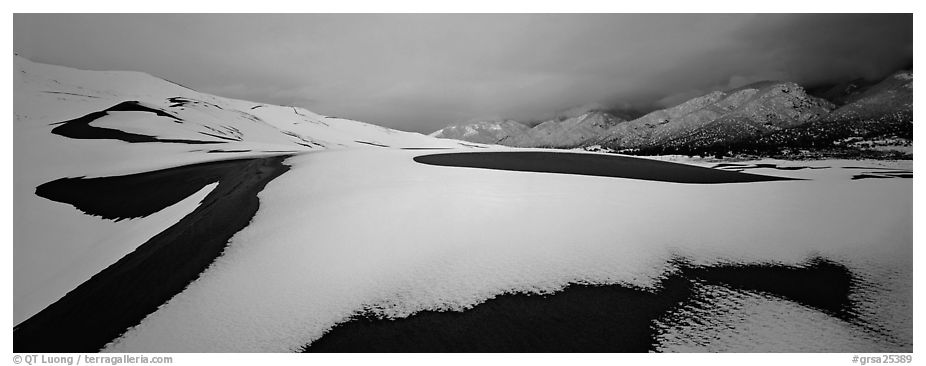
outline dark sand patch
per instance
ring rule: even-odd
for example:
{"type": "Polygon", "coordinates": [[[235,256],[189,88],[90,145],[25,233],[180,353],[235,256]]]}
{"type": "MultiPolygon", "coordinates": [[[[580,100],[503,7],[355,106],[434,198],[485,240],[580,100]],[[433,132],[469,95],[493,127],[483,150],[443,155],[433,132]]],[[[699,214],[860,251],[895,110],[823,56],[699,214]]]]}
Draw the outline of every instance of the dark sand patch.
{"type": "Polygon", "coordinates": [[[821,166],[816,167],[812,166],[779,166],[775,164],[767,163],[755,164],[749,165],[745,164],[727,163],[722,163],[714,166],[711,168],[718,169],[732,170],[739,171],[749,169],[755,169],[766,168],[786,171],[790,171],[808,169],[812,170],[821,169],[827,169],[831,167],[821,166]]]}
{"type": "Polygon", "coordinates": [[[245,164],[248,160],[229,160],[224,161],[196,164],[131,175],[91,178],[63,178],[42,184],[36,188],[36,195],[54,201],[69,204],[85,213],[107,219],[118,220],[148,216],[180,201],[198,191],[208,184],[219,181],[228,174],[228,170],[245,164]]]}
{"type": "Polygon", "coordinates": [[[662,286],[664,290],[657,294],[634,288],[618,286],[573,285],[553,295],[506,294],[498,296],[463,312],[446,312],[424,311],[406,318],[392,320],[361,317],[338,325],[323,337],[305,348],[303,352],[647,352],[653,343],[651,321],[689,296],[691,283],[677,277],[664,279],[662,286]]]}
{"type": "MultiPolygon", "coordinates": [[[[217,134],[213,134],[204,132],[197,132],[200,134],[207,136],[218,138],[225,140],[237,142],[239,142],[243,140],[240,138],[230,137],[217,134]]],[[[216,142],[214,143],[218,143],[220,142],[216,142]]]]}
{"type": "Polygon", "coordinates": [[[897,170],[896,168],[886,167],[869,167],[855,166],[851,166],[849,167],[843,167],[843,169],[864,170],[897,170]]]}
{"type": "Polygon", "coordinates": [[[908,178],[912,180],[913,176],[912,172],[880,172],[876,173],[870,172],[869,173],[865,173],[854,175],[850,180],[871,179],[880,179],[903,178],[908,178]]]}
{"type": "Polygon", "coordinates": [[[854,175],[850,180],[871,179],[881,179],[902,178],[913,179],[913,170],[887,167],[844,167],[844,169],[859,170],[867,170],[854,175]]]}
{"type": "Polygon", "coordinates": [[[798,179],[750,174],[662,161],[631,157],[610,155],[552,152],[529,152],[494,152],[434,154],[415,157],[416,162],[431,165],[531,172],[570,174],[633,179],[679,183],[715,184],[722,183],[737,183],[794,180],[798,179]]]}
{"type": "Polygon", "coordinates": [[[190,105],[203,105],[213,107],[221,110],[225,109],[216,104],[200,100],[190,98],[182,97],[172,97],[166,99],[172,103],[169,107],[175,108],[176,107],[184,107],[190,105]]]}
{"type": "Polygon", "coordinates": [[[912,174],[913,172],[909,170],[880,170],[882,171],[870,172],[868,173],[877,174],[912,174]]]}
{"type": "Polygon", "coordinates": [[[710,284],[722,285],[738,289],[762,292],[790,300],[822,311],[847,321],[853,317],[851,312],[852,306],[849,296],[854,282],[851,272],[843,265],[821,258],[815,258],[802,265],[794,266],[778,264],[741,264],[737,263],[709,266],[688,267],[684,271],[686,276],[700,280],[710,284]]]}
{"type": "Polygon", "coordinates": [[[89,95],[74,93],[55,91],[43,91],[43,93],[69,95],[82,97],[99,99],[99,97],[89,95]]]}
{"type": "Polygon", "coordinates": [[[463,143],[459,143],[459,145],[466,146],[466,147],[481,148],[487,148],[484,146],[475,145],[463,143]]]}
{"type": "MultiPolygon", "coordinates": [[[[913,178],[912,171],[883,167],[874,167],[870,168],[860,167],[843,167],[843,169],[860,170],[875,170],[854,175],[850,180],[869,179],[902,178],[913,178]]],[[[752,165],[733,163],[720,163],[711,168],[739,172],[750,169],[767,168],[782,170],[823,169],[827,169],[831,167],[794,166],[782,167],[772,164],[756,164],[752,165]]]]}
{"type": "Polygon", "coordinates": [[[355,142],[370,145],[380,147],[388,148],[390,146],[371,142],[356,140],[355,141],[355,142]]]}
{"type": "Polygon", "coordinates": [[[59,126],[52,129],[52,133],[62,136],[75,139],[113,139],[133,143],[157,142],[168,143],[207,144],[215,144],[220,142],[178,139],[162,139],[147,135],[131,133],[116,129],[92,126],[90,123],[109,114],[114,111],[128,111],[154,113],[159,116],[170,118],[177,122],[183,122],[179,118],[161,110],[144,106],[135,101],[126,101],[101,111],[91,113],[75,119],[51,124],[59,126]]]}
{"type": "Polygon", "coordinates": [[[325,148],[325,145],[320,144],[310,139],[308,139],[296,133],[289,131],[282,131],[282,133],[291,137],[300,141],[294,142],[299,145],[311,148],[318,147],[325,148]]]}
{"type": "Polygon", "coordinates": [[[424,311],[403,319],[381,319],[366,315],[360,315],[347,322],[338,325],[320,339],[304,348],[304,352],[651,352],[657,343],[654,321],[658,319],[671,319],[672,312],[700,299],[694,299],[692,288],[695,282],[708,282],[745,290],[758,291],[787,299],[835,314],[851,315],[849,295],[852,280],[847,269],[837,263],[816,259],[803,266],[791,266],[743,264],[700,267],[684,266],[662,279],[655,292],[618,285],[572,285],[552,295],[507,294],[498,296],[463,312],[446,312],[424,311]],[[826,309],[846,309],[832,312],[826,309]]]}
{"type": "Polygon", "coordinates": [[[192,103],[193,103],[193,101],[189,99],[181,97],[174,97],[166,99],[172,103],[168,106],[172,108],[183,107],[184,107],[192,103]]]}
{"type": "Polygon", "coordinates": [[[252,151],[250,150],[226,150],[215,149],[207,151],[207,153],[243,153],[252,151]]]}
{"type": "MultiPolygon", "coordinates": [[[[95,275],[40,312],[14,327],[13,332],[13,352],[96,352],[154,311],[194,280],[221,254],[231,236],[248,225],[260,205],[257,195],[267,183],[290,169],[282,162],[287,156],[197,164],[198,168],[210,171],[213,176],[199,179],[218,181],[218,185],[193,212],[166,230],[158,234],[118,261],[95,275]]],[[[171,187],[189,185],[183,181],[183,174],[160,171],[147,174],[166,175],[174,181],[151,177],[146,180],[171,187]]]]}

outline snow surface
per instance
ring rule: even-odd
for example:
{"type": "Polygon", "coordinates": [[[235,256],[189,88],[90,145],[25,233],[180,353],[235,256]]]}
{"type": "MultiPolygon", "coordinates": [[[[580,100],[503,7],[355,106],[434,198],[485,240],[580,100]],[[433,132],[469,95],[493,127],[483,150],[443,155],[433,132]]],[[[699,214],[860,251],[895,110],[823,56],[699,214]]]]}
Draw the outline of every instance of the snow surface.
{"type": "MultiPolygon", "coordinates": [[[[849,180],[858,170],[842,169],[860,162],[814,161],[833,169],[785,171],[757,168],[754,173],[809,178],[814,180],[735,184],[695,185],[596,177],[429,166],[411,160],[422,152],[366,149],[311,153],[287,159],[293,169],[270,183],[260,194],[261,206],[251,225],[234,236],[224,254],[197,280],[105,350],[123,352],[232,351],[292,351],[321,337],[333,325],[366,308],[389,318],[405,316],[421,310],[462,310],[505,292],[553,292],[572,282],[652,286],[674,255],[705,264],[727,261],[799,263],[817,254],[832,258],[854,269],[873,264],[912,269],[912,184],[910,179],[849,180]]],[[[904,303],[912,280],[880,286],[888,302],[904,303]]],[[[894,322],[910,325],[909,313],[900,310],[894,322]]]]}

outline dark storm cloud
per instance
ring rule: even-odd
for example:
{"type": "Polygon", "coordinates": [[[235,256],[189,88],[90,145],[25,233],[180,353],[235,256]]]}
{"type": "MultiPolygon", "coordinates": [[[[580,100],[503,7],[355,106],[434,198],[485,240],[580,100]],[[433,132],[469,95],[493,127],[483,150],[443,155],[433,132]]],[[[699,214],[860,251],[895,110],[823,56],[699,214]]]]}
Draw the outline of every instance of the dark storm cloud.
{"type": "Polygon", "coordinates": [[[847,15],[772,15],[748,16],[746,24],[740,31],[732,33],[724,42],[715,42],[703,52],[692,53],[680,59],[677,68],[666,73],[654,81],[655,85],[669,85],[675,83],[693,86],[692,90],[680,90],[679,94],[666,97],[659,105],[669,105],[710,90],[737,87],[761,80],[792,80],[808,86],[834,83],[856,78],[877,79],[901,68],[912,67],[912,15],[847,15]]]}
{"type": "Polygon", "coordinates": [[[482,117],[541,119],[586,106],[617,106],[641,108],[670,105],[704,92],[766,79],[788,79],[808,84],[820,84],[858,77],[875,78],[912,63],[912,15],[747,15],[735,14],[655,15],[609,14],[514,15],[14,15],[14,51],[37,61],[90,69],[123,69],[145,71],[208,93],[278,104],[300,105],[320,113],[373,122],[400,129],[430,132],[447,124],[482,117]]]}

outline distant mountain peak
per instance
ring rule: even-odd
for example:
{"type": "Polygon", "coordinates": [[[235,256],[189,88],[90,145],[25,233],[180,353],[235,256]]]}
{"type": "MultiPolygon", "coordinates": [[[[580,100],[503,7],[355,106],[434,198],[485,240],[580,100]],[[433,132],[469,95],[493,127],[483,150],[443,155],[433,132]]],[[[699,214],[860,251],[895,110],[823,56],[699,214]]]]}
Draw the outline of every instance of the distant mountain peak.
{"type": "Polygon", "coordinates": [[[517,134],[529,127],[519,122],[508,119],[490,119],[486,120],[474,121],[448,126],[429,135],[433,137],[463,140],[473,142],[495,144],[514,134],[517,134]]]}

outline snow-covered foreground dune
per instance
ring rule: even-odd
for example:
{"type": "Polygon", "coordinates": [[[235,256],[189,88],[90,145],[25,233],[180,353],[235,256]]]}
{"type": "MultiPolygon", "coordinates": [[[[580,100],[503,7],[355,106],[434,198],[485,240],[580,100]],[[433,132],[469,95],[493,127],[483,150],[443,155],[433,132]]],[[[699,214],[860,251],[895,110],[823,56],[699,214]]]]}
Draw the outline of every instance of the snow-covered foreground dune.
{"type": "MultiPolygon", "coordinates": [[[[750,162],[704,170],[727,176],[731,170],[795,180],[742,179],[740,183],[679,183],[636,175],[631,180],[620,173],[602,176],[428,165],[414,159],[430,154],[529,151],[469,144],[387,129],[349,120],[327,118],[299,108],[273,106],[206,95],[143,74],[81,71],[15,59],[14,317],[14,341],[29,339],[29,347],[61,349],[58,344],[42,344],[44,326],[66,335],[81,329],[64,330],[89,312],[113,309],[112,335],[101,334],[104,351],[283,352],[300,350],[358,314],[404,319],[424,310],[466,310],[507,293],[555,293],[570,284],[620,285],[653,292],[680,259],[695,266],[740,263],[799,265],[814,257],[834,262],[852,271],[851,319],[780,297],[699,285],[695,292],[722,294],[711,310],[682,308],[682,322],[658,318],[659,350],[757,350],[755,344],[772,344],[768,350],[912,351],[912,183],[911,162],[816,161],[812,162],[750,162]],[[148,288],[134,285],[158,283],[168,269],[138,273],[139,268],[172,268],[194,258],[204,264],[182,267],[193,276],[169,279],[176,290],[152,288],[164,298],[137,315],[127,314],[135,302],[93,304],[95,289],[115,289],[143,297],[148,288]],[[256,160],[229,161],[212,173],[176,179],[167,169],[197,163],[273,156],[289,169],[256,160]],[[172,242],[168,238],[208,238],[226,216],[243,221],[241,229],[227,224],[228,243],[210,244],[217,256],[199,254],[199,240],[172,242]],[[240,217],[222,203],[256,192],[259,205],[252,217],[240,217]],[[159,197],[140,213],[126,213],[120,203],[134,195],[159,197]],[[150,182],[172,182],[185,192],[180,198],[151,187],[150,182]],[[744,314],[752,322],[735,324],[715,314],[744,314]],[[97,192],[124,185],[111,195],[97,192]],[[691,318],[705,327],[686,327],[691,318]],[[191,254],[172,256],[169,248],[191,254]],[[810,320],[822,327],[800,326],[810,320]],[[101,202],[84,202],[88,194],[101,202]],[[700,338],[696,346],[682,342],[700,338]],[[236,190],[242,184],[258,188],[236,190]]],[[[655,168],[655,162],[621,158],[638,169],[655,168]]],[[[579,159],[611,155],[573,152],[579,159]]]]}
{"type": "MultiPolygon", "coordinates": [[[[391,317],[402,317],[424,309],[461,310],[504,292],[552,292],[571,282],[628,284],[651,287],[673,256],[683,256],[698,263],[772,261],[796,264],[816,255],[837,258],[851,267],[878,265],[911,268],[911,180],[902,179],[849,181],[851,171],[835,167],[823,174],[808,169],[786,174],[815,180],[736,184],[694,185],[636,180],[429,166],[411,160],[422,152],[347,150],[303,155],[287,160],[294,169],[272,182],[260,195],[262,206],[253,223],[236,235],[223,255],[195,283],[106,349],[114,351],[292,351],[321,337],[327,329],[363,308],[391,317]]],[[[895,308],[897,299],[909,301],[909,276],[888,288],[894,299],[881,305],[895,308]]]]}

